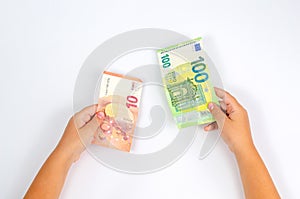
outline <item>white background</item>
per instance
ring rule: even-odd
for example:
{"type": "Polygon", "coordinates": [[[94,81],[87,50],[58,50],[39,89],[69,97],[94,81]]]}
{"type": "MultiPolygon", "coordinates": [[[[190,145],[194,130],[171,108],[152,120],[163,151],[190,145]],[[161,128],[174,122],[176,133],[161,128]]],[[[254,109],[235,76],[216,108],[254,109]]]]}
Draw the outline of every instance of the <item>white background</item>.
{"type": "MultiPolygon", "coordinates": [[[[300,81],[299,74],[300,30],[299,26],[300,6],[299,1],[268,1],[264,0],[246,1],[194,1],[190,0],[180,1],[162,1],[158,0],[146,1],[137,0],[133,1],[118,0],[100,1],[67,1],[49,0],[7,1],[1,0],[0,5],[0,111],[1,130],[0,145],[0,198],[21,198],[24,194],[40,167],[57,143],[72,112],[72,97],[74,84],[81,65],[85,59],[98,45],[115,35],[130,30],[140,28],[163,28],[173,30],[191,37],[203,36],[206,50],[216,65],[223,80],[224,86],[230,92],[247,108],[251,121],[253,138],[277,186],[282,198],[298,198],[300,194],[299,187],[299,154],[300,149],[299,138],[299,91],[300,81]]],[[[204,160],[197,159],[203,135],[199,135],[192,147],[181,159],[167,169],[147,175],[131,175],[119,173],[109,169],[100,164],[87,153],[83,154],[80,160],[71,168],[61,195],[61,198],[183,198],[229,198],[234,199],[243,198],[243,191],[235,159],[221,140],[213,152],[204,160]]]]}

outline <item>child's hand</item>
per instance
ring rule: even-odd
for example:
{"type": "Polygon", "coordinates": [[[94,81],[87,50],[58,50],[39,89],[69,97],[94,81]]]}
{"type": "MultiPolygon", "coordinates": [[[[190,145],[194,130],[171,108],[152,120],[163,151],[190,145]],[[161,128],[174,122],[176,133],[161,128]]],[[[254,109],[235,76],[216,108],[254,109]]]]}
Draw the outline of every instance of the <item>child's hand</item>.
{"type": "Polygon", "coordinates": [[[62,137],[57,147],[56,146],[56,150],[59,150],[69,158],[71,158],[71,161],[74,162],[79,159],[80,155],[84,150],[85,148],[80,139],[81,138],[84,143],[88,143],[88,139],[92,139],[94,133],[97,129],[99,125],[97,118],[95,115],[97,107],[97,105],[93,105],[88,107],[87,107],[82,110],[74,115],[69,121],[62,137]],[[80,138],[79,136],[80,133],[80,138]]]}
{"type": "Polygon", "coordinates": [[[215,88],[216,95],[221,98],[220,107],[213,103],[209,103],[208,107],[212,114],[217,121],[204,127],[204,130],[208,131],[216,129],[219,127],[221,128],[221,135],[223,139],[227,144],[232,152],[236,152],[243,149],[247,149],[254,146],[252,140],[249,122],[247,112],[238,102],[234,97],[227,92],[219,88],[215,88]]]}
{"type": "Polygon", "coordinates": [[[112,102],[112,97],[110,96],[99,99],[98,105],[92,105],[87,107],[83,109],[77,113],[70,119],[62,137],[56,149],[64,154],[68,159],[69,157],[73,163],[79,159],[80,155],[85,149],[83,143],[87,144],[91,144],[94,135],[96,131],[99,131],[99,119],[96,113],[97,109],[103,108],[108,104],[112,102]]]}

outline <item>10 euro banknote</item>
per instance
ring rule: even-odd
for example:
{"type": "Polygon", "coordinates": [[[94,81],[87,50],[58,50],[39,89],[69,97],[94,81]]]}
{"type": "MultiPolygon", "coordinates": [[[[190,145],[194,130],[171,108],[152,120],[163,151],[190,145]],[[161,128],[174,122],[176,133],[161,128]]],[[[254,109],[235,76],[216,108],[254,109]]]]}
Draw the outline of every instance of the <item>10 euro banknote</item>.
{"type": "Polygon", "coordinates": [[[94,138],[92,143],[110,148],[117,149],[123,151],[129,152],[131,148],[133,137],[134,132],[137,120],[140,101],[142,89],[142,82],[140,79],[126,76],[106,71],[104,71],[101,82],[101,86],[99,96],[97,112],[100,126],[98,131],[94,133],[94,138]]]}
{"type": "Polygon", "coordinates": [[[218,98],[217,98],[212,84],[207,62],[207,57],[203,50],[202,40],[201,37],[182,43],[158,50],[157,54],[160,66],[163,82],[168,103],[176,123],[179,128],[209,123],[215,121],[208,109],[207,106],[209,102],[213,102],[218,103],[218,98]]]}

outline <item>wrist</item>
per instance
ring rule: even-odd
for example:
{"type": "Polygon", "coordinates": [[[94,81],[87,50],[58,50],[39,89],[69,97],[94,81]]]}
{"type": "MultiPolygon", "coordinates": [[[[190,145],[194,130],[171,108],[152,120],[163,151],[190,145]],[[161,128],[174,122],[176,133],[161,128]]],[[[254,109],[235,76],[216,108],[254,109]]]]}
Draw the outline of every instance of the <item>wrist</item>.
{"type": "Polygon", "coordinates": [[[72,161],[72,163],[78,160],[81,154],[85,149],[84,145],[83,145],[79,139],[78,140],[71,142],[65,142],[65,140],[61,140],[56,147],[55,150],[56,151],[60,154],[67,159],[71,159],[72,161]]]}
{"type": "Polygon", "coordinates": [[[233,150],[232,150],[234,154],[237,158],[242,157],[250,157],[248,156],[256,152],[256,148],[253,142],[247,142],[247,143],[236,145],[238,146],[235,146],[233,150]]]}
{"type": "Polygon", "coordinates": [[[64,148],[66,147],[62,147],[59,145],[54,149],[53,154],[55,154],[55,155],[60,157],[60,159],[68,164],[72,164],[76,159],[76,154],[74,153],[75,152],[69,149],[64,148]]]}

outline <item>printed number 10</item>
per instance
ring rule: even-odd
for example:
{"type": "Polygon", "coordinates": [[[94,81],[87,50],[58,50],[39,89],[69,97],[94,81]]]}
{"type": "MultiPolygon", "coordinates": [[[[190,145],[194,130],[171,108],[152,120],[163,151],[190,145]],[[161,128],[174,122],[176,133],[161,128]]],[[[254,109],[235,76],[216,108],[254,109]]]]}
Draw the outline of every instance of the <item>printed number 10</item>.
{"type": "Polygon", "coordinates": [[[138,101],[137,97],[130,95],[131,96],[127,96],[127,103],[126,104],[127,108],[134,107],[136,108],[138,106],[136,104],[138,101]]]}

